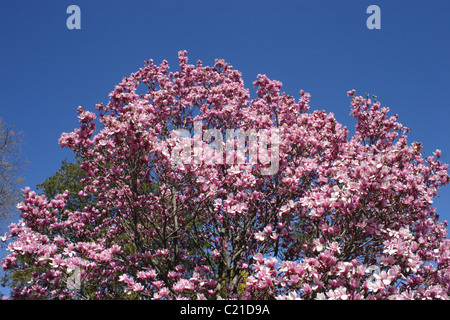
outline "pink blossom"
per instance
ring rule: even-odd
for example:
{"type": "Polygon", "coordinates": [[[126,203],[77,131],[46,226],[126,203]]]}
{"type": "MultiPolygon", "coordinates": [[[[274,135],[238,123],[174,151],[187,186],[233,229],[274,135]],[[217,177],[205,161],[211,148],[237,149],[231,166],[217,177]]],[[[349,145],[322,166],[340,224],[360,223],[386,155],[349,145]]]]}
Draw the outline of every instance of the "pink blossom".
{"type": "Polygon", "coordinates": [[[144,288],[140,283],[134,283],[132,287],[132,290],[139,293],[140,291],[141,293],[144,289],[144,288]]]}
{"type": "Polygon", "coordinates": [[[253,258],[254,260],[260,263],[263,263],[264,261],[263,255],[260,253],[256,254],[253,258]]]}
{"type": "Polygon", "coordinates": [[[278,262],[277,258],[271,257],[270,258],[264,261],[266,265],[270,268],[273,268],[278,262]]]}

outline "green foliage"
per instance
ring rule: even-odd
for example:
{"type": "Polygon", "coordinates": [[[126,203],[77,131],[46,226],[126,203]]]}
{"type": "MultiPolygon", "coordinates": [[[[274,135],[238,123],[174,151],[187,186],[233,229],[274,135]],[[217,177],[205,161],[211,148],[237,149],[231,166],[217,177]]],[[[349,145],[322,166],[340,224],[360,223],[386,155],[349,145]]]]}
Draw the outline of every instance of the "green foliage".
{"type": "Polygon", "coordinates": [[[85,172],[81,168],[81,164],[79,160],[73,163],[66,162],[68,160],[63,160],[60,168],[51,176],[46,179],[43,183],[37,184],[37,187],[47,198],[52,199],[58,194],[63,194],[67,189],[69,192],[69,199],[65,207],[70,211],[81,210],[87,205],[92,204],[95,199],[80,197],[78,193],[85,185],[82,181],[86,176],[85,172]]]}

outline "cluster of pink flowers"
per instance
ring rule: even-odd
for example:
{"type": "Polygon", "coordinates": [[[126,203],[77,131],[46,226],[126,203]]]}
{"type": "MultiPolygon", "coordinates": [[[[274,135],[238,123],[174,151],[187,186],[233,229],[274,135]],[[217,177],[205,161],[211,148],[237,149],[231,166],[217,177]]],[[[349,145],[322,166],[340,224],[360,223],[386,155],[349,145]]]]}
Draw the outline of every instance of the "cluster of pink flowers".
{"type": "MultiPolygon", "coordinates": [[[[11,224],[9,233],[4,238],[10,253],[2,262],[2,268],[11,275],[20,276],[25,280],[13,283],[12,298],[22,299],[69,298],[86,299],[361,299],[448,299],[450,292],[450,242],[447,238],[447,223],[440,221],[432,202],[439,189],[450,181],[447,164],[440,162],[440,149],[427,158],[423,157],[421,143],[407,143],[408,128],[399,123],[380,102],[348,92],[351,99],[351,114],[356,120],[356,133],[349,138],[348,130],[336,121],[333,114],[322,111],[309,111],[310,95],[302,90],[298,100],[281,91],[281,83],[260,74],[255,82],[256,97],[252,100],[239,72],[219,58],[212,67],[188,64],[186,51],[179,52],[180,71],[170,72],[166,60],[157,66],[151,60],[116,86],[107,105],[96,105],[97,114],[78,107],[80,127],[60,137],[60,145],[71,149],[83,160],[82,168],[86,173],[85,186],[78,194],[93,201],[74,212],[66,208],[68,192],[49,200],[25,187],[24,200],[17,206],[21,211],[21,221],[11,224]],[[262,174],[267,165],[267,160],[238,161],[243,155],[235,154],[235,164],[228,161],[203,161],[214,156],[206,149],[198,156],[201,161],[176,163],[173,154],[182,153],[173,130],[182,129],[192,133],[199,122],[204,130],[212,129],[225,136],[227,129],[257,130],[277,129],[278,170],[268,175],[262,174]],[[67,287],[67,278],[79,269],[80,288],[67,287]]],[[[192,135],[183,139],[184,144],[210,143],[192,135]]]]}
{"type": "Polygon", "coordinates": [[[341,254],[342,247],[335,243],[326,248],[321,244],[314,249],[319,253],[315,258],[305,259],[299,263],[292,261],[283,261],[276,270],[273,262],[267,262],[262,266],[258,264],[255,268],[256,274],[247,284],[247,289],[260,298],[265,298],[268,292],[277,299],[283,300],[312,298],[319,299],[333,299],[337,300],[360,299],[449,299],[449,268],[440,266],[448,264],[448,252],[449,240],[445,240],[437,249],[422,251],[425,257],[418,252],[420,246],[409,231],[405,228],[398,231],[390,231],[392,238],[385,241],[384,248],[375,260],[375,264],[368,264],[355,259],[348,261],[342,261],[341,254]],[[443,251],[445,257],[446,263],[442,261],[443,251]],[[441,262],[436,265],[436,260],[441,262]]]}

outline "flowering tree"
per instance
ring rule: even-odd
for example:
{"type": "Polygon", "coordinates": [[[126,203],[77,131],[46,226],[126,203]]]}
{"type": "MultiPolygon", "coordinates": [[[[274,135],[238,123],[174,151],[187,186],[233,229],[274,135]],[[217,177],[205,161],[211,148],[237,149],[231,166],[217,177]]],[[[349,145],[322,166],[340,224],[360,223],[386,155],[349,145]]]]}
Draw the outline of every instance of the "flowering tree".
{"type": "Polygon", "coordinates": [[[1,262],[4,270],[26,274],[29,280],[13,288],[12,298],[87,298],[210,299],[227,298],[250,299],[448,299],[450,292],[450,242],[447,238],[446,222],[440,222],[432,204],[439,188],[449,182],[448,166],[439,161],[440,150],[424,160],[420,143],[407,144],[407,129],[377,101],[348,92],[351,99],[351,113],[357,121],[354,137],[329,114],[323,111],[309,112],[309,94],[302,90],[299,101],[280,91],[281,83],[260,74],[255,82],[256,97],[251,99],[239,72],[222,60],[216,60],[213,67],[187,64],[186,51],[179,52],[180,71],[170,73],[167,61],[157,66],[151,60],[116,86],[107,105],[97,104],[98,115],[78,107],[80,127],[61,136],[59,145],[73,149],[86,174],[80,196],[95,199],[79,210],[68,210],[68,191],[48,200],[25,187],[23,200],[19,205],[22,220],[10,226],[10,233],[5,236],[10,254],[1,262]],[[80,280],[79,286],[67,285],[75,271],[80,280]]]}

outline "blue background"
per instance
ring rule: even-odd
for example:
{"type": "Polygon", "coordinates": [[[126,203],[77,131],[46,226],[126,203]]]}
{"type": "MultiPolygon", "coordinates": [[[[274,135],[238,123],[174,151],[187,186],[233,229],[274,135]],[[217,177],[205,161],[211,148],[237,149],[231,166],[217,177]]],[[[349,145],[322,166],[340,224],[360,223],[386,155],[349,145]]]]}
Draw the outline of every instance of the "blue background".
{"type": "MultiPolygon", "coordinates": [[[[390,107],[392,114],[399,113],[399,121],[410,128],[409,142],[422,141],[427,155],[441,148],[443,162],[450,163],[449,95],[450,91],[450,0],[415,1],[370,1],[360,0],[330,1],[321,0],[297,1],[232,0],[222,1],[99,1],[41,1],[0,0],[0,117],[25,133],[23,153],[30,163],[22,174],[25,180],[23,185],[32,189],[56,171],[64,158],[73,159],[71,151],[60,148],[57,142],[62,132],[69,132],[78,126],[76,110],[78,105],[93,112],[96,103],[107,103],[109,92],[126,76],[142,67],[145,60],[152,58],[158,64],[164,59],[168,60],[172,70],[177,70],[177,51],[187,49],[190,63],[202,60],[205,65],[213,64],[215,58],[223,58],[242,73],[248,88],[260,73],[282,82],[284,91],[298,98],[300,88],[311,93],[311,110],[322,109],[335,114],[336,118],[353,132],[355,121],[349,116],[350,100],[345,93],[354,87],[358,95],[375,94],[384,106],[390,107]],[[77,4],[81,10],[81,30],[69,30],[66,26],[67,6],[77,4]],[[381,30],[369,30],[366,26],[367,6],[377,4],[381,10],[381,30]]],[[[450,220],[450,186],[441,190],[435,202],[442,220],[450,220]]],[[[2,248],[0,259],[6,254],[2,248]]]]}

